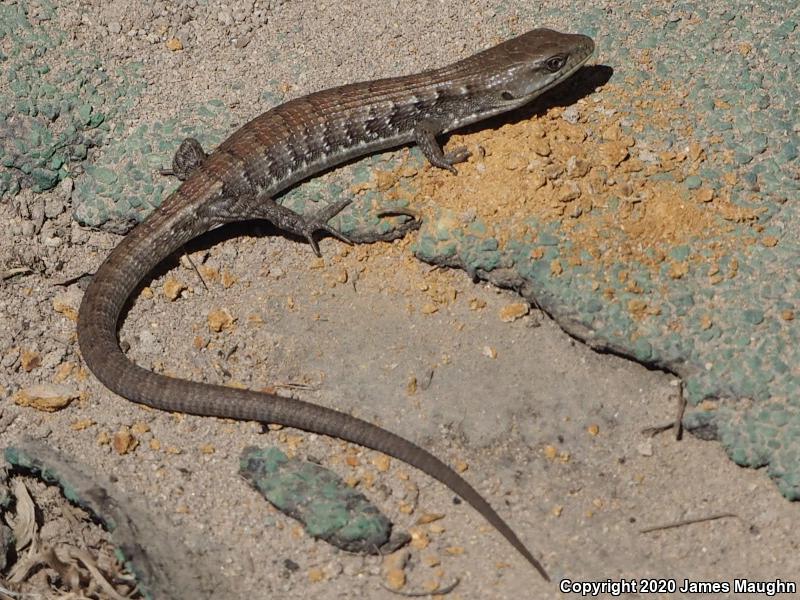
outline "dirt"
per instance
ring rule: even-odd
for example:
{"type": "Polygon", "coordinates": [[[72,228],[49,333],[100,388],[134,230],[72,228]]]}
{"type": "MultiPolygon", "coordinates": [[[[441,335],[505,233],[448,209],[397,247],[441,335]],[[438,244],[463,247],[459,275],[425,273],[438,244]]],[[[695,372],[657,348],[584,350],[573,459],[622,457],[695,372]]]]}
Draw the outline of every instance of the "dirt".
{"type": "MultiPolygon", "coordinates": [[[[580,346],[537,310],[513,320],[502,317],[519,313],[515,294],[472,283],[464,273],[435,270],[412,259],[406,241],[361,248],[323,240],[323,260],[315,260],[307,246],[252,225],[226,228],[200,239],[186,251],[204,275],[207,290],[186,262],[168,261],[135,301],[119,332],[133,360],[145,367],[191,379],[275,390],[364,417],[419,443],[464,472],[543,561],[554,580],[597,581],[657,577],[677,580],[790,579],[796,572],[798,506],[787,502],[762,472],[739,469],[716,443],[641,434],[643,428],[675,418],[677,385],[672,376],[580,346]],[[733,512],[734,516],[645,534],[645,527],[733,512]]],[[[167,414],[142,408],[110,393],[82,367],[74,333],[81,286],[58,287],[65,279],[94,269],[120,238],[108,233],[80,230],[65,213],[52,220],[67,242],[55,258],[39,236],[14,235],[11,227],[0,230],[5,269],[23,264],[31,270],[0,286],[0,335],[11,338],[19,358],[0,372],[0,430],[4,446],[29,435],[44,440],[114,478],[119,487],[165,517],[177,536],[203,540],[215,551],[216,575],[233,598],[394,598],[398,592],[430,591],[460,580],[448,599],[561,597],[556,584],[546,584],[474,511],[459,504],[443,486],[393,459],[387,466],[377,453],[322,436],[240,422],[167,414]],[[275,511],[237,475],[239,452],[252,444],[277,445],[292,454],[314,458],[355,484],[397,524],[416,534],[407,558],[348,555],[307,537],[295,523],[275,511]],[[43,382],[67,386],[77,397],[55,413],[11,402],[15,392],[43,382]]],[[[370,3],[274,3],[253,9],[253,3],[211,4],[182,26],[181,7],[158,5],[153,12],[121,2],[87,2],[58,9],[77,46],[89,46],[110,62],[142,59],[149,84],[131,122],[167,117],[187,97],[220,97],[243,122],[267,108],[258,97],[266,77],[285,83],[289,98],[340,83],[414,71],[455,59],[502,38],[504,26],[519,31],[530,26],[481,2],[422,5],[398,3],[391,12],[370,3]],[[166,41],[180,36],[183,50],[171,50],[166,41]],[[120,23],[120,34],[110,34],[109,23],[120,23]]],[[[555,112],[532,124],[509,125],[470,139],[496,152],[518,126],[550,131],[555,112]]],[[[30,191],[0,206],[4,223],[25,221],[19,205],[38,201],[30,191]]],[[[425,171],[433,187],[473,181],[467,168],[461,178],[425,171]]],[[[489,216],[519,201],[510,191],[507,200],[471,204],[489,216]]],[[[705,203],[686,199],[690,211],[706,211],[705,203]]],[[[563,21],[550,26],[569,30],[568,2],[563,21]]],[[[557,218],[562,204],[543,207],[557,218]]],[[[561,138],[553,138],[552,149],[560,153],[561,138]]]]}
{"type": "Polygon", "coordinates": [[[655,273],[668,258],[670,250],[691,243],[690,261],[724,258],[731,249],[756,243],[763,228],[754,222],[759,209],[736,206],[729,201],[736,178],[722,181],[718,189],[707,187],[688,189],[680,184],[707,165],[707,150],[696,142],[678,149],[640,148],[621,125],[645,123],[665,135],[682,129],[680,113],[685,110],[686,92],[668,86],[646,90],[656,99],[638,100],[620,85],[606,84],[597,91],[603,94],[582,98],[569,107],[552,107],[536,117],[484,128],[478,133],[451,136],[451,147],[466,147],[473,155],[459,170],[459,176],[446,178],[429,166],[419,170],[405,165],[392,172],[377,175],[377,187],[389,197],[408,200],[418,210],[444,207],[494,224],[486,235],[497,238],[502,250],[509,239],[531,239],[535,244],[538,232],[525,222],[530,216],[545,224],[554,224],[574,249],[568,260],[578,265],[587,260],[605,268],[626,261],[646,265],[655,273]],[[750,223],[751,231],[735,231],[734,223],[750,223]],[[669,174],[669,180],[656,179],[669,174]]]}

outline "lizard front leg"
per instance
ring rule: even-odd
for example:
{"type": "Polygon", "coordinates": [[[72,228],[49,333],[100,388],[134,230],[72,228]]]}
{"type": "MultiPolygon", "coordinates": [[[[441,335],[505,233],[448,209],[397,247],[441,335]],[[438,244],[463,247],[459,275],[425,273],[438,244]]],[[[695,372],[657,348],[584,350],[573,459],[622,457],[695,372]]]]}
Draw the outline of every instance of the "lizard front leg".
{"type": "Polygon", "coordinates": [[[203,149],[200,143],[195,138],[185,138],[174,155],[171,169],[160,169],[161,175],[171,175],[176,177],[181,181],[185,181],[193,171],[203,164],[208,155],[203,149]]]}
{"type": "Polygon", "coordinates": [[[420,149],[431,164],[435,166],[449,171],[457,175],[457,171],[453,165],[467,160],[471,154],[466,147],[459,147],[445,154],[435,136],[442,132],[444,128],[441,123],[433,119],[424,119],[417,123],[414,129],[414,140],[420,149]]]}

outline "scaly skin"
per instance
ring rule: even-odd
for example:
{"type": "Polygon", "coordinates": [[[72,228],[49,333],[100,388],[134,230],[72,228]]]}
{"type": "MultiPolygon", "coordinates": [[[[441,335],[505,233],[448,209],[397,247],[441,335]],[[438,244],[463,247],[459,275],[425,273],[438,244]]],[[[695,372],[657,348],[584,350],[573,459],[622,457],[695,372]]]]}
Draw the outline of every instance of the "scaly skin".
{"type": "Polygon", "coordinates": [[[253,218],[265,218],[280,228],[307,238],[318,254],[313,234],[320,229],[342,237],[325,223],[350,201],[337,202],[309,219],[275,203],[272,197],[302,180],[345,161],[391,147],[416,142],[432,164],[455,173],[453,164],[468,158],[464,148],[445,155],[434,136],[523,105],[571,75],[589,58],[595,46],[589,37],[537,29],[446,67],[408,76],[358,83],[318,92],[280,105],[247,123],[207,156],[194,140],[185,140],[175,157],[173,171],[185,182],[144,222],[127,235],[99,268],[83,297],[78,320],[78,341],[86,365],[105,386],[127,399],[167,411],[275,423],[336,437],[394,456],[441,481],[483,515],[548,581],[547,573],[504,520],[468,482],[426,450],[375,425],[337,411],[279,395],[194,382],[153,373],[132,363],[122,352],[117,341],[117,326],[124,306],[133,291],[155,266],[191,239],[221,224],[253,218]]]}

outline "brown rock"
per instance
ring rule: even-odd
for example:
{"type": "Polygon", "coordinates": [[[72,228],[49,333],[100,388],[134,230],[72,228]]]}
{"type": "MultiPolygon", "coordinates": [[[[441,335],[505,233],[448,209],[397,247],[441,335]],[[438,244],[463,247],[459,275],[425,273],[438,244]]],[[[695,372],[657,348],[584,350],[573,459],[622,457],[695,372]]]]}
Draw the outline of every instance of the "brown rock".
{"type": "Polygon", "coordinates": [[[44,383],[31,386],[27,388],[19,390],[13,397],[14,402],[21,406],[29,406],[41,411],[50,412],[54,412],[63,409],[79,396],[78,392],[65,385],[44,383]]]}

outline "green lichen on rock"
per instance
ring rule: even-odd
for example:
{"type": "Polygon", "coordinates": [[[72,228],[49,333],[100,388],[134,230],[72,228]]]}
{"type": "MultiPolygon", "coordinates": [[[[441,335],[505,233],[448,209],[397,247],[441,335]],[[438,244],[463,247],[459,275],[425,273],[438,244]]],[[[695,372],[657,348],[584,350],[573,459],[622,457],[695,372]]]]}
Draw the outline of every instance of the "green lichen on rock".
{"type": "Polygon", "coordinates": [[[710,411],[698,408],[689,411],[684,420],[688,429],[700,431],[713,426],[712,438],[720,441],[733,461],[742,466],[753,468],[765,468],[769,476],[774,480],[782,494],[792,500],[800,500],[800,476],[797,471],[800,460],[800,406],[797,401],[774,399],[769,401],[747,405],[736,402],[724,402],[710,411]]]}
{"type": "Polygon", "coordinates": [[[271,503],[283,512],[302,523],[309,534],[348,551],[374,553],[389,541],[392,525],[386,517],[360,493],[355,491],[333,472],[316,464],[294,458],[289,458],[277,448],[260,449],[255,447],[244,448],[240,461],[240,473],[271,503]]]}
{"type": "Polygon", "coordinates": [[[0,38],[4,38],[8,46],[7,54],[0,58],[4,83],[0,97],[0,187],[0,196],[13,195],[27,187],[39,192],[53,189],[62,179],[74,175],[74,170],[86,158],[88,149],[104,145],[108,139],[109,129],[108,121],[129,110],[143,86],[134,63],[110,70],[94,55],[68,48],[64,41],[64,33],[51,21],[54,9],[49,3],[37,3],[36,23],[29,17],[29,2],[0,5],[0,38]],[[66,65],[54,70],[50,63],[66,60],[66,65]]]}
{"type": "MultiPolygon", "coordinates": [[[[720,190],[722,181],[731,181],[730,204],[755,212],[762,243],[752,244],[753,228],[730,220],[721,225],[718,242],[727,241],[724,256],[711,257],[708,239],[689,239],[667,249],[665,258],[652,269],[632,259],[619,259],[611,265],[585,256],[585,248],[551,223],[522,213],[490,223],[494,232],[518,231],[521,221],[537,235],[508,238],[496,251],[482,226],[464,214],[435,209],[413,247],[416,256],[427,262],[454,267],[521,292],[532,303],[543,308],[568,331],[596,347],[629,356],[648,365],[667,369],[682,377],[691,408],[684,422],[689,429],[720,440],[732,459],[743,465],[766,468],[784,495],[797,499],[800,476],[800,380],[796,366],[800,363],[800,245],[794,232],[800,231],[800,207],[790,199],[798,196],[798,110],[795,65],[800,46],[797,21],[787,20],[776,28],[774,15],[783,13],[784,2],[764,0],[754,3],[737,0],[728,5],[729,18],[721,20],[697,2],[682,3],[671,26],[683,28],[685,44],[672,44],[665,28],[653,34],[651,17],[631,17],[629,10],[612,16],[588,9],[575,15],[573,29],[602,39],[602,62],[614,67],[613,83],[629,87],[639,80],[657,85],[636,90],[641,103],[658,106],[660,84],[687,91],[691,109],[680,114],[689,126],[684,130],[659,126],[655,108],[645,108],[641,119],[621,126],[635,141],[634,148],[663,148],[678,152],[695,142],[708,151],[703,166],[679,180],[669,173],[657,173],[647,182],[671,181],[680,192],[674,201],[684,201],[699,189],[720,190]],[[645,70],[629,57],[645,48],[652,52],[654,70],[645,70]],[[754,52],[716,52],[713,47],[724,38],[754,52]],[[724,409],[708,412],[698,407],[704,399],[726,399],[724,409]],[[674,273],[674,263],[682,263],[687,272],[674,273]],[[720,276],[712,280],[711,265],[720,276]]],[[[605,204],[594,204],[589,217],[622,210],[626,201],[610,196],[605,204]]],[[[587,115],[587,135],[592,136],[592,98],[576,108],[579,115],[587,115]]],[[[536,7],[536,17],[555,15],[555,8],[536,7]]]]}
{"type": "Polygon", "coordinates": [[[229,114],[217,100],[189,106],[178,115],[162,122],[142,125],[124,133],[117,132],[110,138],[96,162],[84,166],[85,173],[77,180],[73,194],[74,216],[79,223],[95,227],[104,226],[123,232],[132,225],[145,219],[180,184],[176,178],[160,174],[160,169],[170,167],[173,155],[184,138],[191,137],[197,138],[206,149],[212,148],[222,140],[228,127],[229,114]]]}
{"type": "MultiPolygon", "coordinates": [[[[682,180],[684,190],[719,189],[724,178],[732,179],[731,204],[745,207],[757,192],[758,226],[777,243],[743,246],[718,260],[719,273],[735,273],[710,286],[710,259],[689,242],[675,246],[654,274],[634,261],[620,261],[604,273],[592,272],[591,261],[551,224],[523,214],[514,215],[514,222],[486,222],[444,210],[434,210],[412,248],[421,260],[461,268],[473,274],[522,291],[530,301],[543,307],[570,332],[596,345],[672,371],[684,378],[687,399],[694,407],[707,398],[747,399],[702,417],[687,415],[687,426],[716,431],[732,458],[744,465],[766,464],[782,491],[793,498],[800,474],[794,443],[800,419],[789,400],[800,397],[800,273],[798,269],[800,212],[795,202],[800,186],[797,176],[800,114],[795,73],[800,44],[796,19],[774,20],[786,7],[782,0],[732,1],[722,17],[697,2],[684,2],[662,29],[653,32],[652,18],[589,8],[574,15],[573,29],[604,40],[602,60],[615,68],[614,82],[672,82],[686,92],[688,128],[657,128],[657,119],[646,118],[624,132],[635,137],[637,146],[680,151],[693,141],[708,149],[709,161],[682,180]],[[747,401],[758,407],[776,402],[787,405],[785,424],[776,427],[764,411],[746,409],[747,401]],[[521,221],[537,234],[498,243],[489,231],[517,230],[521,221]],[[655,67],[650,72],[632,58],[645,49],[653,54],[655,67]],[[628,307],[639,301],[659,310],[634,319],[628,307]],[[753,52],[715,52],[721,39],[753,52]],[[668,261],[686,262],[686,274],[673,279],[668,261]],[[669,33],[680,26],[685,44],[673,44],[669,33]],[[592,287],[609,275],[602,290],[592,287]],[[569,261],[580,255],[584,265],[569,261]]],[[[74,214],[81,223],[124,231],[159,206],[178,182],[160,175],[183,137],[196,136],[208,150],[232,132],[229,112],[219,100],[187,107],[168,122],[147,124],[130,131],[125,116],[143,86],[136,63],[111,70],[90,54],[66,49],[61,31],[50,21],[55,9],[47,2],[38,2],[36,20],[29,18],[27,1],[0,5],[0,37],[6,39],[0,57],[3,81],[0,97],[0,196],[7,197],[26,187],[39,191],[50,189],[67,176],[76,179],[72,197],[74,214]],[[51,67],[56,52],[63,67],[51,67]]],[[[299,186],[277,199],[299,212],[310,213],[349,194],[353,185],[369,183],[375,169],[391,170],[399,164],[397,152],[368,158],[299,186]]],[[[371,188],[330,223],[358,241],[390,232],[399,221],[379,216],[385,205],[380,193],[371,188]]],[[[273,80],[263,94],[265,109],[282,99],[273,80]]],[[[537,6],[528,18],[558,17],[557,7],[537,6]]],[[[731,224],[730,237],[743,238],[749,234],[741,225],[731,224]]],[[[424,160],[419,149],[411,149],[409,163],[419,166],[424,160]]],[[[605,210],[616,211],[626,201],[611,197],[605,210]]],[[[653,179],[674,179],[673,174],[657,173],[653,179]]]]}

